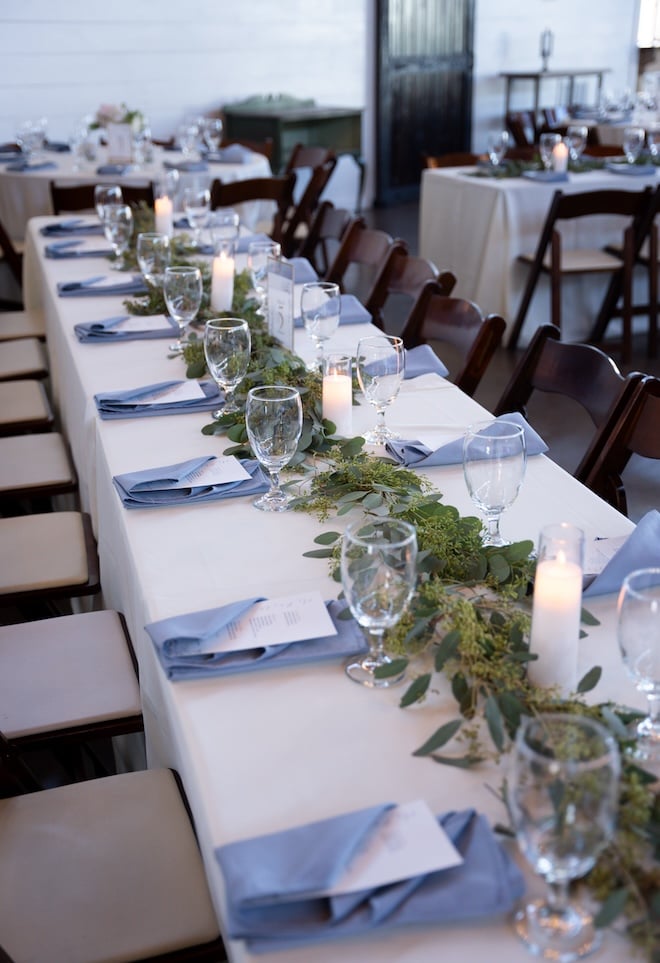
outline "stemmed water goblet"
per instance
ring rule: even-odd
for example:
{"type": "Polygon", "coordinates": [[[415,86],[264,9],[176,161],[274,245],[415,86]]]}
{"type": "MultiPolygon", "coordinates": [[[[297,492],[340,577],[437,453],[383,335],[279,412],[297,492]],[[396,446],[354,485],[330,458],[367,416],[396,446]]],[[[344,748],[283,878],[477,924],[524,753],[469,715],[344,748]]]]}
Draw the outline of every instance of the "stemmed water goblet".
{"type": "Polygon", "coordinates": [[[128,249],[133,231],[133,216],[131,206],[121,203],[110,203],[103,206],[103,226],[106,239],[112,244],[115,260],[112,265],[112,269],[120,271],[123,267],[123,255],[128,249]]]}
{"type": "Polygon", "coordinates": [[[343,534],[341,553],[341,579],[345,598],[354,617],[364,630],[369,640],[369,652],[362,658],[346,664],[346,674],[354,681],[371,688],[385,688],[399,683],[404,678],[404,672],[379,678],[376,674],[377,669],[390,665],[391,659],[384,650],[384,633],[399,621],[414,591],[416,580],[417,539],[415,527],[402,520],[375,517],[361,519],[351,523],[343,534]]]}
{"type": "Polygon", "coordinates": [[[302,404],[298,389],[286,386],[275,385],[252,388],[248,393],[245,410],[246,428],[250,445],[260,464],[266,469],[270,482],[270,490],[255,500],[253,504],[262,511],[279,512],[287,509],[290,499],[280,486],[279,473],[293,459],[302,431],[302,404]]]}
{"type": "Polygon", "coordinates": [[[209,188],[188,187],[183,190],[183,206],[189,224],[193,231],[192,247],[200,248],[201,244],[202,232],[209,224],[211,213],[211,200],[209,188]]]}
{"type": "Polygon", "coordinates": [[[526,446],[523,426],[503,420],[489,420],[469,426],[464,436],[463,451],[463,462],[464,476],[470,496],[485,518],[486,530],[484,545],[493,546],[503,546],[511,543],[500,534],[500,518],[502,513],[513,504],[519,492],[526,471],[526,446]]]}
{"type": "Polygon", "coordinates": [[[213,411],[213,417],[217,420],[224,415],[237,412],[239,408],[234,399],[234,392],[245,376],[249,365],[251,348],[251,336],[249,326],[245,320],[234,318],[220,318],[207,321],[204,333],[204,352],[207,366],[215,383],[224,390],[224,404],[220,409],[213,411]]]}
{"type": "Polygon", "coordinates": [[[179,340],[174,344],[170,345],[170,351],[178,354],[182,353],[184,342],[184,333],[187,326],[195,317],[200,307],[202,296],[202,279],[200,269],[192,266],[170,266],[165,269],[163,288],[164,297],[170,316],[175,320],[179,327],[179,340]]]}
{"type": "Polygon", "coordinates": [[[613,835],[618,805],[619,755],[615,740],[603,725],[583,716],[551,713],[523,721],[518,730],[507,787],[507,797],[512,823],[520,849],[536,873],[542,876],[548,885],[548,899],[530,901],[515,916],[515,929],[535,956],[564,963],[580,959],[596,949],[601,939],[588,910],[569,900],[569,884],[592,869],[600,852],[613,835]]]}
{"type": "Polygon", "coordinates": [[[121,186],[117,185],[101,184],[97,184],[94,189],[94,198],[95,208],[99,218],[103,223],[106,204],[123,204],[123,195],[121,186]]]}
{"type": "Polygon", "coordinates": [[[550,132],[545,132],[540,135],[539,142],[539,152],[543,166],[546,171],[552,170],[553,166],[553,153],[554,149],[561,141],[561,134],[550,132]]]}
{"type": "Polygon", "coordinates": [[[268,258],[279,258],[281,254],[281,247],[279,243],[270,241],[253,241],[248,244],[248,265],[254,290],[260,305],[257,313],[267,319],[267,291],[268,258]]]}
{"type": "Polygon", "coordinates": [[[648,714],[636,727],[637,745],[634,753],[636,758],[657,763],[660,759],[660,568],[644,568],[632,572],[624,579],[618,598],[618,640],[624,664],[637,689],[646,695],[648,702],[648,714]]]}
{"type": "Polygon", "coordinates": [[[494,168],[498,168],[501,164],[504,158],[509,145],[509,135],[508,131],[502,130],[492,131],[488,134],[487,144],[487,150],[491,164],[494,168]]]}
{"type": "Polygon", "coordinates": [[[154,287],[162,287],[166,268],[169,266],[171,257],[170,239],[168,235],[155,232],[143,232],[138,235],[136,243],[136,256],[140,270],[145,280],[154,287]]]}
{"type": "Polygon", "coordinates": [[[588,134],[588,130],[586,126],[582,125],[571,125],[567,128],[566,137],[566,143],[568,148],[570,160],[574,163],[578,163],[586,146],[588,134]]]}
{"type": "Polygon", "coordinates": [[[405,370],[405,352],[402,338],[385,334],[361,339],[357,347],[357,378],[366,400],[377,410],[377,425],[370,431],[363,434],[364,440],[371,444],[383,445],[388,441],[398,436],[385,425],[385,410],[397,397],[405,370]]]}
{"type": "Polygon", "coordinates": [[[634,164],[637,160],[643,147],[646,134],[644,128],[638,127],[626,127],[623,136],[623,148],[626,158],[628,164],[634,164]]]}
{"type": "Polygon", "coordinates": [[[205,118],[202,127],[202,133],[203,139],[207,147],[210,152],[217,153],[220,147],[222,141],[223,125],[221,118],[205,118]]]}
{"type": "Polygon", "coordinates": [[[339,325],[341,305],[339,285],[331,282],[316,281],[304,283],[301,294],[301,314],[305,328],[316,348],[316,359],[308,365],[308,370],[322,371],[324,343],[334,335],[339,325]]]}

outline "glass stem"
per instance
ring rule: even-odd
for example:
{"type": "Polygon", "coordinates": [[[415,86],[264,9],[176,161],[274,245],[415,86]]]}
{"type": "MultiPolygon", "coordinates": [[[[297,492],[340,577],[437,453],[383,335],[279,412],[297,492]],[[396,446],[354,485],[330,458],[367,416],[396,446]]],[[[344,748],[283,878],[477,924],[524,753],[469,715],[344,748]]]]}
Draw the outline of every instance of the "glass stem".
{"type": "Polygon", "coordinates": [[[369,629],[370,658],[377,662],[382,661],[384,654],[384,643],[383,645],[384,629],[369,629]]]}
{"type": "Polygon", "coordinates": [[[648,713],[650,725],[654,732],[660,735],[660,695],[654,694],[647,694],[648,709],[648,713]]]}
{"type": "Polygon", "coordinates": [[[500,535],[500,515],[492,516],[488,515],[485,520],[489,540],[495,539],[499,539],[500,535]]]}
{"type": "Polygon", "coordinates": [[[548,903],[552,910],[559,915],[565,913],[569,904],[569,880],[563,880],[561,881],[548,882],[548,903]]]}
{"type": "Polygon", "coordinates": [[[270,492],[267,494],[271,495],[279,493],[280,485],[279,474],[279,470],[268,469],[269,480],[271,485],[270,492]]]}

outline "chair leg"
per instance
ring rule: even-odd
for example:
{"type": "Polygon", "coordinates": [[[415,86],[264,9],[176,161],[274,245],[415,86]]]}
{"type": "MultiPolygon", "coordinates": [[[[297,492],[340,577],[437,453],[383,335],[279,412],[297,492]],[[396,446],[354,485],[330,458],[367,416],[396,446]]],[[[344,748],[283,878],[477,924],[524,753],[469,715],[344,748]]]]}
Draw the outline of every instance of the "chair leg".
{"type": "Polygon", "coordinates": [[[551,322],[561,333],[561,240],[557,231],[553,231],[551,242],[551,270],[550,274],[551,292],[551,322]]]}
{"type": "Polygon", "coordinates": [[[621,362],[625,365],[629,363],[632,353],[632,285],[633,263],[633,238],[632,229],[628,228],[625,232],[624,239],[623,262],[623,296],[622,329],[621,362]]]}

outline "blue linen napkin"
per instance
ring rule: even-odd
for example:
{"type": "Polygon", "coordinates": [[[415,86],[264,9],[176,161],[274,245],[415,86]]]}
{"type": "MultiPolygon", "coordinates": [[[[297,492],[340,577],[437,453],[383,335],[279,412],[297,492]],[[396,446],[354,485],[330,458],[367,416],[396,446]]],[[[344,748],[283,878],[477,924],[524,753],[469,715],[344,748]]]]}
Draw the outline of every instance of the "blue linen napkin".
{"type": "Polygon", "coordinates": [[[164,328],[122,331],[119,327],[124,321],[128,320],[129,315],[119,315],[99,321],[81,323],[74,325],[74,331],[80,343],[102,343],[169,338],[179,333],[179,328],[175,321],[168,316],[164,316],[164,328]]]}
{"type": "Polygon", "coordinates": [[[238,237],[236,244],[236,249],[237,253],[248,253],[249,244],[253,242],[267,242],[272,240],[268,235],[262,233],[252,234],[238,237]]]}
{"type": "Polygon", "coordinates": [[[26,172],[49,169],[54,169],[57,167],[56,163],[52,161],[32,162],[26,159],[15,161],[16,162],[9,163],[5,169],[14,172],[26,172]]]}
{"type": "Polygon", "coordinates": [[[113,252],[111,248],[101,249],[90,249],[76,250],[77,246],[81,244],[82,240],[71,239],[54,242],[45,246],[45,257],[53,259],[69,259],[83,257],[91,257],[110,256],[113,252]]]}
{"type": "Polygon", "coordinates": [[[163,161],[163,167],[168,170],[177,170],[186,173],[203,172],[208,171],[208,164],[204,161],[179,160],[181,161],[163,161]]]}
{"type": "Polygon", "coordinates": [[[20,156],[19,152],[13,151],[5,153],[0,151],[0,163],[10,163],[16,161],[17,156],[20,156]]]}
{"type": "MultiPolygon", "coordinates": [[[[372,316],[355,296],[350,294],[340,294],[340,325],[353,324],[362,324],[371,323],[372,316]]],[[[294,319],[294,326],[297,328],[304,328],[304,323],[301,316],[294,319]]]]}
{"type": "Polygon", "coordinates": [[[442,377],[446,377],[449,373],[447,368],[437,356],[430,345],[424,344],[411,349],[406,349],[405,354],[405,365],[404,380],[412,379],[424,374],[432,373],[436,373],[442,377]]]}
{"type": "Polygon", "coordinates": [[[216,856],[226,882],[228,936],[247,940],[249,948],[259,953],[406,925],[457,922],[508,913],[524,892],[524,880],[518,867],[497,841],[485,818],[471,809],[445,813],[437,819],[463,858],[462,865],[378,888],[336,897],[319,897],[314,894],[332,884],[390,806],[382,805],[269,835],[232,843],[216,849],[216,856]]]}
{"type": "Polygon", "coordinates": [[[642,517],[634,530],[622,546],[583,592],[584,598],[618,592],[625,577],[637,568],[660,567],[660,512],[652,509],[642,517]]]}
{"type": "Polygon", "coordinates": [[[630,164],[627,162],[621,162],[611,161],[606,163],[605,167],[607,171],[614,173],[632,176],[649,176],[656,173],[657,168],[652,164],[630,164]]]}
{"type": "Polygon", "coordinates": [[[168,466],[127,473],[113,477],[113,482],[125,507],[129,509],[180,506],[235,497],[255,495],[267,491],[269,486],[265,476],[256,460],[241,460],[241,463],[250,475],[249,479],[223,484],[197,486],[193,485],[188,488],[175,488],[176,483],[182,481],[216,456],[207,456],[168,466]]]}
{"type": "Polygon", "coordinates": [[[522,172],[522,177],[528,179],[541,182],[554,183],[565,182],[569,180],[568,172],[562,172],[551,170],[527,170],[522,172]]]}
{"type": "Polygon", "coordinates": [[[295,257],[286,259],[289,264],[293,266],[294,270],[294,283],[301,284],[309,282],[313,282],[318,280],[318,276],[308,259],[301,257],[295,257]]]}
{"type": "Polygon", "coordinates": [[[240,144],[232,144],[223,148],[216,152],[206,152],[205,159],[212,163],[224,163],[241,164],[248,163],[252,157],[252,152],[247,148],[240,144]]]}
{"type": "Polygon", "coordinates": [[[218,407],[220,396],[218,386],[211,382],[199,382],[205,397],[181,401],[159,401],[148,404],[139,404],[139,400],[146,395],[176,387],[184,382],[178,381],[169,381],[130,390],[105,392],[94,396],[96,406],[102,420],[110,420],[209,411],[218,407]]]}
{"type": "Polygon", "coordinates": [[[58,153],[67,153],[71,151],[70,145],[66,142],[57,141],[53,141],[47,140],[44,146],[44,149],[50,151],[58,153]]]}
{"type": "MultiPolygon", "coordinates": [[[[392,440],[385,445],[388,453],[395,461],[408,467],[431,467],[461,464],[463,460],[463,435],[433,451],[417,440],[392,440]]],[[[509,414],[503,415],[494,420],[512,422],[523,427],[528,457],[548,451],[548,447],[540,436],[533,430],[520,413],[516,412],[509,414]]]]}
{"type": "Polygon", "coordinates": [[[122,163],[108,163],[98,166],[95,172],[99,175],[116,175],[120,176],[126,174],[131,168],[132,164],[122,163]]]}
{"type": "Polygon", "coordinates": [[[105,280],[103,275],[79,281],[69,282],[61,282],[57,283],[58,296],[64,297],[111,296],[123,296],[148,294],[148,289],[142,275],[133,275],[126,279],[119,278],[115,284],[97,287],[100,281],[105,280]]]}
{"type": "Polygon", "coordinates": [[[356,621],[339,618],[339,614],[345,609],[345,603],[334,601],[327,603],[328,611],[337,630],[337,635],[276,646],[268,646],[235,652],[205,653],[199,651],[203,644],[218,634],[229,624],[262,599],[252,598],[214,609],[174,617],[150,624],[145,627],[153,642],[160,662],[169,680],[178,681],[235,674],[273,666],[296,666],[328,659],[340,659],[366,653],[368,647],[363,634],[356,621]]]}
{"type": "Polygon", "coordinates": [[[75,218],[71,219],[66,219],[43,226],[39,231],[43,236],[62,237],[93,235],[104,235],[104,230],[101,224],[86,223],[83,218],[75,218]]]}

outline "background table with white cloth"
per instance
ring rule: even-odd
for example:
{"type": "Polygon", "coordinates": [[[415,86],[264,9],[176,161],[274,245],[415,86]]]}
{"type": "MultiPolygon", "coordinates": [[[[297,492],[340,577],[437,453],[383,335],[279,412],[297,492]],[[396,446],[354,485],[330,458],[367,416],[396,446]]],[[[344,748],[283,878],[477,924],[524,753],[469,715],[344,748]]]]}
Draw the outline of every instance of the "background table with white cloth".
{"type": "MultiPolygon", "coordinates": [[[[347,518],[322,523],[303,513],[262,514],[244,497],[186,507],[126,511],[112,483],[112,475],[224,451],[226,439],[200,434],[210,415],[194,414],[100,422],[91,399],[96,391],[135,387],[184,376],[183,360],[168,358],[164,340],[82,345],[74,336],[74,323],[120,313],[121,301],[113,298],[59,299],[55,282],[80,276],[81,264],[43,259],[42,218],[31,224],[25,266],[42,292],[58,409],[81,474],[83,504],[92,511],[98,538],[104,601],[124,611],[138,655],[150,765],[169,764],[180,772],[191,806],[220,923],[224,917],[224,883],[213,851],[222,844],[316,820],[375,803],[424,798],[435,812],[474,806],[493,822],[505,820],[505,811],[493,793],[501,787],[502,769],[490,763],[472,771],[440,766],[411,754],[441,723],[457,715],[449,687],[441,682],[424,704],[405,711],[397,708],[401,690],[370,691],[350,682],[336,661],[295,668],[273,667],[227,677],[172,683],[165,678],[143,626],[179,613],[202,610],[255,595],[274,596],[319,589],[324,598],[336,598],[340,588],[330,577],[327,561],[302,557],[319,532],[345,525],[347,518]]],[[[230,941],[227,948],[233,963],[267,959],[276,963],[328,963],[340,956],[363,963],[425,963],[439,959],[491,960],[495,963],[527,963],[530,957],[505,918],[460,925],[413,927],[334,944],[330,942],[257,957],[242,942],[230,941]]],[[[588,537],[625,535],[633,526],[543,455],[530,459],[522,492],[501,523],[507,537],[536,539],[542,524],[563,520],[581,525],[588,537]]],[[[438,437],[454,438],[485,411],[437,374],[405,381],[398,399],[387,411],[387,422],[405,438],[432,428],[438,437]]],[[[605,670],[593,697],[639,704],[640,698],[623,674],[615,640],[613,597],[604,597],[589,606],[602,621],[580,644],[580,670],[601,663],[605,670]]],[[[428,477],[461,512],[474,514],[460,466],[428,470],[428,477]]],[[[341,326],[327,349],[351,349],[369,326],[341,326]]],[[[598,959],[610,963],[627,958],[628,946],[612,933],[598,959]]],[[[374,424],[375,410],[363,403],[353,411],[356,434],[374,424]]],[[[313,354],[304,331],[296,332],[300,353],[313,354]]]]}

